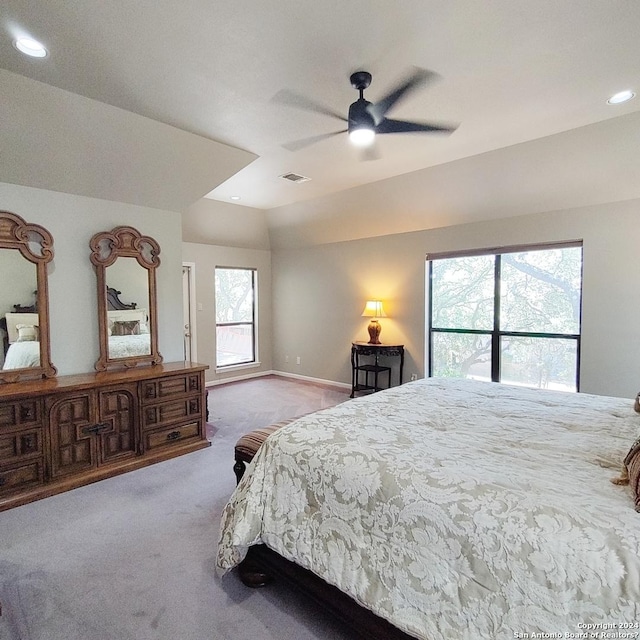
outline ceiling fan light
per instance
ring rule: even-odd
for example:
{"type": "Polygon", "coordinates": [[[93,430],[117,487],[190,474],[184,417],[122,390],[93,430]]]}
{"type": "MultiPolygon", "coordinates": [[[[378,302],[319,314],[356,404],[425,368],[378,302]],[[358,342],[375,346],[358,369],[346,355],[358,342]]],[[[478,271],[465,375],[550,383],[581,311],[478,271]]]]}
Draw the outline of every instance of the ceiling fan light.
{"type": "Polygon", "coordinates": [[[375,138],[375,130],[368,128],[358,128],[349,132],[349,138],[352,143],[356,146],[362,147],[371,145],[375,138]]]}

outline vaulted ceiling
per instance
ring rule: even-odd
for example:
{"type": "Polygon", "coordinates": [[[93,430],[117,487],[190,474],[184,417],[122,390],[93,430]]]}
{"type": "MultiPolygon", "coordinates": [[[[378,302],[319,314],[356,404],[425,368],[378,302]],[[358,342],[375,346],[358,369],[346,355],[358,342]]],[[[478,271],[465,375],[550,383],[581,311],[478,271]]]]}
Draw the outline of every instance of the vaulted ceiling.
{"type": "MultiPolygon", "coordinates": [[[[3,0],[0,68],[222,144],[199,155],[200,174],[177,204],[205,195],[224,202],[237,195],[244,206],[272,209],[320,198],[403,174],[442,165],[639,112],[640,98],[613,107],[605,103],[610,94],[629,88],[640,91],[640,3],[635,0],[431,0],[321,0],[189,0],[110,0],[3,0]],[[365,161],[342,134],[294,152],[282,147],[287,142],[344,128],[340,121],[282,104],[272,98],[283,90],[293,91],[344,115],[358,95],[349,84],[349,74],[362,68],[373,73],[373,82],[364,96],[375,102],[415,66],[436,71],[440,78],[398,104],[392,117],[460,123],[451,136],[416,134],[378,136],[378,160],[365,161]],[[13,38],[22,33],[38,39],[48,48],[49,56],[38,60],[25,57],[12,46],[13,38]],[[207,172],[207,165],[217,153],[223,166],[226,146],[235,154],[225,170],[207,172]],[[278,177],[290,171],[312,179],[297,185],[278,177]]],[[[91,122],[95,135],[113,136],[118,122],[135,129],[135,122],[112,117],[102,133],[99,118],[91,122]]],[[[605,158],[618,152],[606,145],[597,151],[605,158]]],[[[150,146],[149,155],[163,152],[150,146]]]]}

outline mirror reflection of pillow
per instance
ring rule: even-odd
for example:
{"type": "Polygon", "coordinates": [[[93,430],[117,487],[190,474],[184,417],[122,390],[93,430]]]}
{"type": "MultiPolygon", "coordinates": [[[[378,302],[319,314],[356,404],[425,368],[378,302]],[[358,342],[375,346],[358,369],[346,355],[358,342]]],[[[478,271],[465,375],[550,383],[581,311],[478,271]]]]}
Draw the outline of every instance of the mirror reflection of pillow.
{"type": "Polygon", "coordinates": [[[137,320],[133,321],[114,321],[111,331],[111,336],[115,336],[140,335],[140,322],[137,320]]]}
{"type": "Polygon", "coordinates": [[[18,336],[16,342],[38,341],[39,338],[38,333],[38,325],[16,324],[16,329],[18,332],[18,336]]]}

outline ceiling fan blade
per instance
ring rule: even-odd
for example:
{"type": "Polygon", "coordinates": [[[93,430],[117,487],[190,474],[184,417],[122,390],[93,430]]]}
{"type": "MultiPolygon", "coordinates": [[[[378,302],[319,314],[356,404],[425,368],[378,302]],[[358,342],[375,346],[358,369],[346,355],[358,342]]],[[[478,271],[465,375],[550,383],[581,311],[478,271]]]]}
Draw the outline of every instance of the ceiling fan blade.
{"type": "Polygon", "coordinates": [[[345,133],[347,129],[338,131],[322,134],[297,140],[286,143],[281,146],[290,151],[297,151],[316,143],[339,134],[345,133]]]}
{"type": "Polygon", "coordinates": [[[382,134],[389,133],[421,132],[450,133],[454,132],[458,127],[458,125],[440,125],[425,123],[397,120],[384,118],[376,127],[376,133],[382,134]]]}
{"type": "Polygon", "coordinates": [[[322,114],[347,122],[347,118],[343,115],[326,106],[311,99],[288,90],[284,89],[277,93],[272,97],[271,101],[299,109],[322,114]]]}
{"type": "Polygon", "coordinates": [[[367,109],[374,119],[376,125],[381,123],[388,111],[402,98],[410,91],[427,83],[428,80],[434,79],[439,76],[434,72],[425,69],[417,68],[410,76],[391,92],[374,104],[368,106],[367,109]]]}

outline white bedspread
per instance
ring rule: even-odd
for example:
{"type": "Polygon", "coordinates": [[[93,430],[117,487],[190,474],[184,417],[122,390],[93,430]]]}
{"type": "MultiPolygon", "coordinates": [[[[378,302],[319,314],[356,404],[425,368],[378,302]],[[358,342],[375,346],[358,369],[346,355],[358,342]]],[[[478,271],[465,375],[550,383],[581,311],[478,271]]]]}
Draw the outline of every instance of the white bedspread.
{"type": "Polygon", "coordinates": [[[110,359],[130,357],[150,354],[150,334],[140,334],[138,335],[110,336],[108,346],[110,359]]]}
{"type": "Polygon", "coordinates": [[[40,342],[33,341],[11,343],[7,352],[3,366],[3,370],[10,370],[34,367],[40,367],[40,342]]]}
{"type": "Polygon", "coordinates": [[[429,379],[404,385],[306,416],[279,430],[265,442],[223,513],[217,564],[222,573],[239,564],[250,544],[262,543],[312,571],[411,635],[429,640],[504,639],[527,633],[579,633],[588,623],[633,624],[640,622],[640,514],[635,512],[629,488],[608,481],[619,473],[619,464],[640,431],[640,416],[633,411],[631,400],[525,389],[475,381],[429,379]]]}

